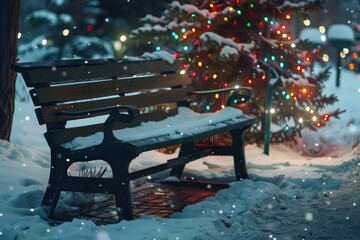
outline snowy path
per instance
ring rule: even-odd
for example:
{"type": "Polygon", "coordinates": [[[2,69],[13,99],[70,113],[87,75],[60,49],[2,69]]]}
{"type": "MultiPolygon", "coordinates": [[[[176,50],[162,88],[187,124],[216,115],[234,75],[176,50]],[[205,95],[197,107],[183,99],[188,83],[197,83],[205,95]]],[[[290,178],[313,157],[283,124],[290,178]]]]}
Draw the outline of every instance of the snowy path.
{"type": "Polygon", "coordinates": [[[281,212],[277,212],[278,215],[274,216],[273,223],[266,226],[263,230],[265,232],[269,231],[269,235],[278,240],[307,239],[331,239],[336,240],[343,239],[360,239],[360,197],[359,170],[360,168],[359,161],[355,161],[357,171],[348,174],[349,179],[341,178],[341,187],[337,190],[325,191],[316,193],[314,192],[308,193],[308,199],[304,199],[301,204],[297,203],[293,204],[289,201],[289,208],[281,212]],[[353,237],[358,235],[358,238],[353,237]]]}

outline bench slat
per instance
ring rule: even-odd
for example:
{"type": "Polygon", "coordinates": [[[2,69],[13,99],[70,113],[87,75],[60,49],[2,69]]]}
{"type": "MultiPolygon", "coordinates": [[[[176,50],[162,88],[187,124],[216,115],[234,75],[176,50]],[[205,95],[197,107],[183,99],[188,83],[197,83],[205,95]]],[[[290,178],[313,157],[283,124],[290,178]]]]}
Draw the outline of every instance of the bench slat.
{"type": "MultiPolygon", "coordinates": [[[[56,145],[65,143],[70,141],[76,137],[82,136],[82,137],[91,135],[95,133],[103,131],[104,125],[103,123],[97,124],[79,127],[70,128],[59,130],[49,131],[44,134],[50,146],[51,145],[56,144],[56,145]]],[[[114,130],[129,127],[134,127],[140,124],[138,123],[140,122],[155,121],[159,121],[166,118],[166,117],[173,116],[177,113],[177,109],[171,109],[167,112],[161,111],[157,111],[141,115],[140,120],[136,122],[130,123],[115,122],[113,128],[114,130]]]]}
{"type": "Polygon", "coordinates": [[[91,109],[103,108],[108,106],[127,105],[129,104],[137,106],[138,108],[142,108],[152,106],[168,103],[174,103],[182,101],[190,100],[195,96],[190,96],[188,93],[194,90],[190,87],[186,87],[184,88],[180,88],[169,90],[161,90],[157,92],[151,92],[144,94],[135,95],[131,96],[120,97],[109,99],[105,99],[94,101],[81,102],[61,105],[57,106],[49,106],[36,109],[36,113],[40,124],[43,124],[52,122],[73,120],[86,118],[108,114],[110,111],[106,112],[89,115],[68,116],[64,115],[55,115],[56,111],[63,110],[72,111],[85,111],[91,109]]]}
{"type": "Polygon", "coordinates": [[[54,86],[34,89],[30,93],[36,106],[44,104],[57,103],[80,100],[104,97],[126,93],[142,91],[149,89],[153,89],[171,87],[182,85],[188,85],[192,82],[186,75],[178,74],[165,74],[163,75],[151,76],[139,78],[132,78],[116,80],[106,80],[98,82],[94,82],[70,85],[62,86],[54,86]]]}
{"type": "Polygon", "coordinates": [[[30,63],[20,63],[14,64],[12,68],[17,71],[21,72],[28,87],[33,87],[37,85],[56,83],[61,83],[71,81],[71,82],[92,79],[96,79],[116,77],[123,77],[138,74],[142,74],[156,71],[157,72],[174,72],[183,69],[183,63],[177,59],[173,64],[170,64],[161,60],[133,61],[121,61],[115,62],[111,61],[105,64],[104,63],[94,64],[86,64],[84,59],[83,64],[72,66],[64,66],[64,64],[57,64],[57,62],[53,62],[33,67],[28,65],[30,63]]]}

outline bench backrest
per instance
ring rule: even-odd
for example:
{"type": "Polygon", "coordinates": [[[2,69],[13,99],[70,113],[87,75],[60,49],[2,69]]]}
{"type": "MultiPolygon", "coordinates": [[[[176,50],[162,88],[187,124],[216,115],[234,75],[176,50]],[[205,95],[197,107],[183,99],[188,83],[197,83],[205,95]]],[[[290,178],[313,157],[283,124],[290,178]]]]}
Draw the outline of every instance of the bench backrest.
{"type": "MultiPolygon", "coordinates": [[[[102,60],[67,60],[55,62],[21,63],[14,64],[12,68],[16,71],[21,73],[28,87],[32,88],[30,92],[34,105],[39,107],[35,110],[40,124],[46,124],[48,131],[46,135],[49,144],[57,144],[69,141],[77,136],[86,136],[102,130],[104,124],[87,125],[71,128],[65,128],[66,122],[102,115],[108,115],[110,111],[85,115],[60,115],[56,114],[59,110],[76,111],[82,111],[120,105],[134,104],[141,109],[140,121],[158,121],[176,113],[176,106],[191,100],[190,91],[192,92],[191,81],[184,71],[183,63],[177,60],[172,64],[159,60],[116,61],[112,59],[102,60]]],[[[137,123],[130,124],[118,123],[113,128],[121,128],[130,126],[137,123]]]]}

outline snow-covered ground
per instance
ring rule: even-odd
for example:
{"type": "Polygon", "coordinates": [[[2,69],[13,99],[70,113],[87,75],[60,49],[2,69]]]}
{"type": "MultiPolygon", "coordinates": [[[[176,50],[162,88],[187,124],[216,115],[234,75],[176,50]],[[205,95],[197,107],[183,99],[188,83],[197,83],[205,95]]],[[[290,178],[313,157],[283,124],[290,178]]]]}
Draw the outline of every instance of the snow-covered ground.
{"type": "MultiPolygon", "coordinates": [[[[217,195],[197,204],[186,207],[182,213],[177,213],[168,219],[148,216],[132,221],[122,221],[117,224],[97,226],[91,221],[78,219],[58,225],[53,225],[42,219],[43,213],[39,207],[47,181],[49,170],[49,148],[43,136],[45,128],[38,125],[33,109],[32,103],[17,102],[11,143],[0,140],[0,239],[94,239],[98,240],[119,239],[175,239],[273,239],[360,239],[360,150],[357,146],[360,134],[360,112],[358,106],[360,99],[360,77],[351,72],[343,71],[341,87],[336,90],[334,76],[327,82],[326,93],[336,93],[340,101],[327,110],[338,108],[346,109],[340,120],[332,119],[327,126],[316,133],[308,131],[303,131],[303,138],[297,145],[287,146],[282,144],[271,146],[270,156],[263,155],[261,148],[254,145],[246,146],[246,155],[251,179],[232,183],[229,189],[221,190],[217,195]],[[309,155],[314,154],[321,157],[314,157],[309,155]]],[[[188,164],[185,175],[197,178],[208,178],[230,182],[234,181],[234,174],[232,168],[232,159],[227,157],[210,157],[188,164]]],[[[130,168],[136,169],[169,159],[169,155],[148,151],[140,156],[130,168]]],[[[165,178],[168,172],[163,172],[151,177],[152,181],[165,178]]],[[[65,195],[59,204],[66,206],[65,195]]],[[[141,179],[137,184],[147,180],[141,179]]]]}

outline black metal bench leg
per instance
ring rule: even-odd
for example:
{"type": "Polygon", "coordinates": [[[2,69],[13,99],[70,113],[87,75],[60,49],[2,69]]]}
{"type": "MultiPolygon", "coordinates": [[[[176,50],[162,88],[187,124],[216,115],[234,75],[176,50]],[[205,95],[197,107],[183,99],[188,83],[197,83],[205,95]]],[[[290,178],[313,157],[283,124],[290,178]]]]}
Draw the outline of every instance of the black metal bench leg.
{"type": "Polygon", "coordinates": [[[55,209],[61,192],[59,188],[60,187],[54,186],[54,182],[56,182],[50,178],[42,201],[41,206],[43,207],[47,214],[49,218],[52,218],[54,215],[55,209]]]}
{"type": "Polygon", "coordinates": [[[132,209],[131,196],[129,181],[128,179],[121,179],[123,180],[119,180],[122,182],[118,189],[115,193],[115,201],[118,214],[121,220],[122,219],[129,220],[133,220],[134,218],[132,209]]]}
{"type": "MultiPolygon", "coordinates": [[[[193,142],[182,143],[178,157],[186,156],[190,154],[194,153],[195,149],[194,151],[195,146],[194,146],[193,142]]],[[[180,179],[184,170],[185,166],[185,164],[181,165],[180,165],[173,168],[172,169],[170,173],[170,176],[174,176],[180,179]]]]}
{"type": "Polygon", "coordinates": [[[114,184],[113,189],[110,191],[115,193],[115,201],[118,214],[120,219],[130,220],[134,219],[132,208],[131,194],[130,187],[130,181],[128,169],[129,165],[131,161],[135,156],[125,156],[130,154],[121,153],[117,156],[121,156],[110,163],[113,171],[114,184]]]}
{"type": "Polygon", "coordinates": [[[242,128],[240,129],[236,129],[230,132],[230,133],[232,137],[232,149],[234,161],[234,167],[236,178],[237,181],[249,178],[247,171],[246,164],[244,147],[243,136],[244,133],[247,128],[242,128]]]}
{"type": "Polygon", "coordinates": [[[61,193],[61,186],[62,176],[67,174],[67,169],[68,165],[62,163],[66,159],[62,159],[60,154],[59,156],[57,152],[55,152],[51,151],[51,166],[49,180],[41,205],[45,210],[46,211],[49,218],[53,217],[54,215],[55,209],[61,193]]]}

